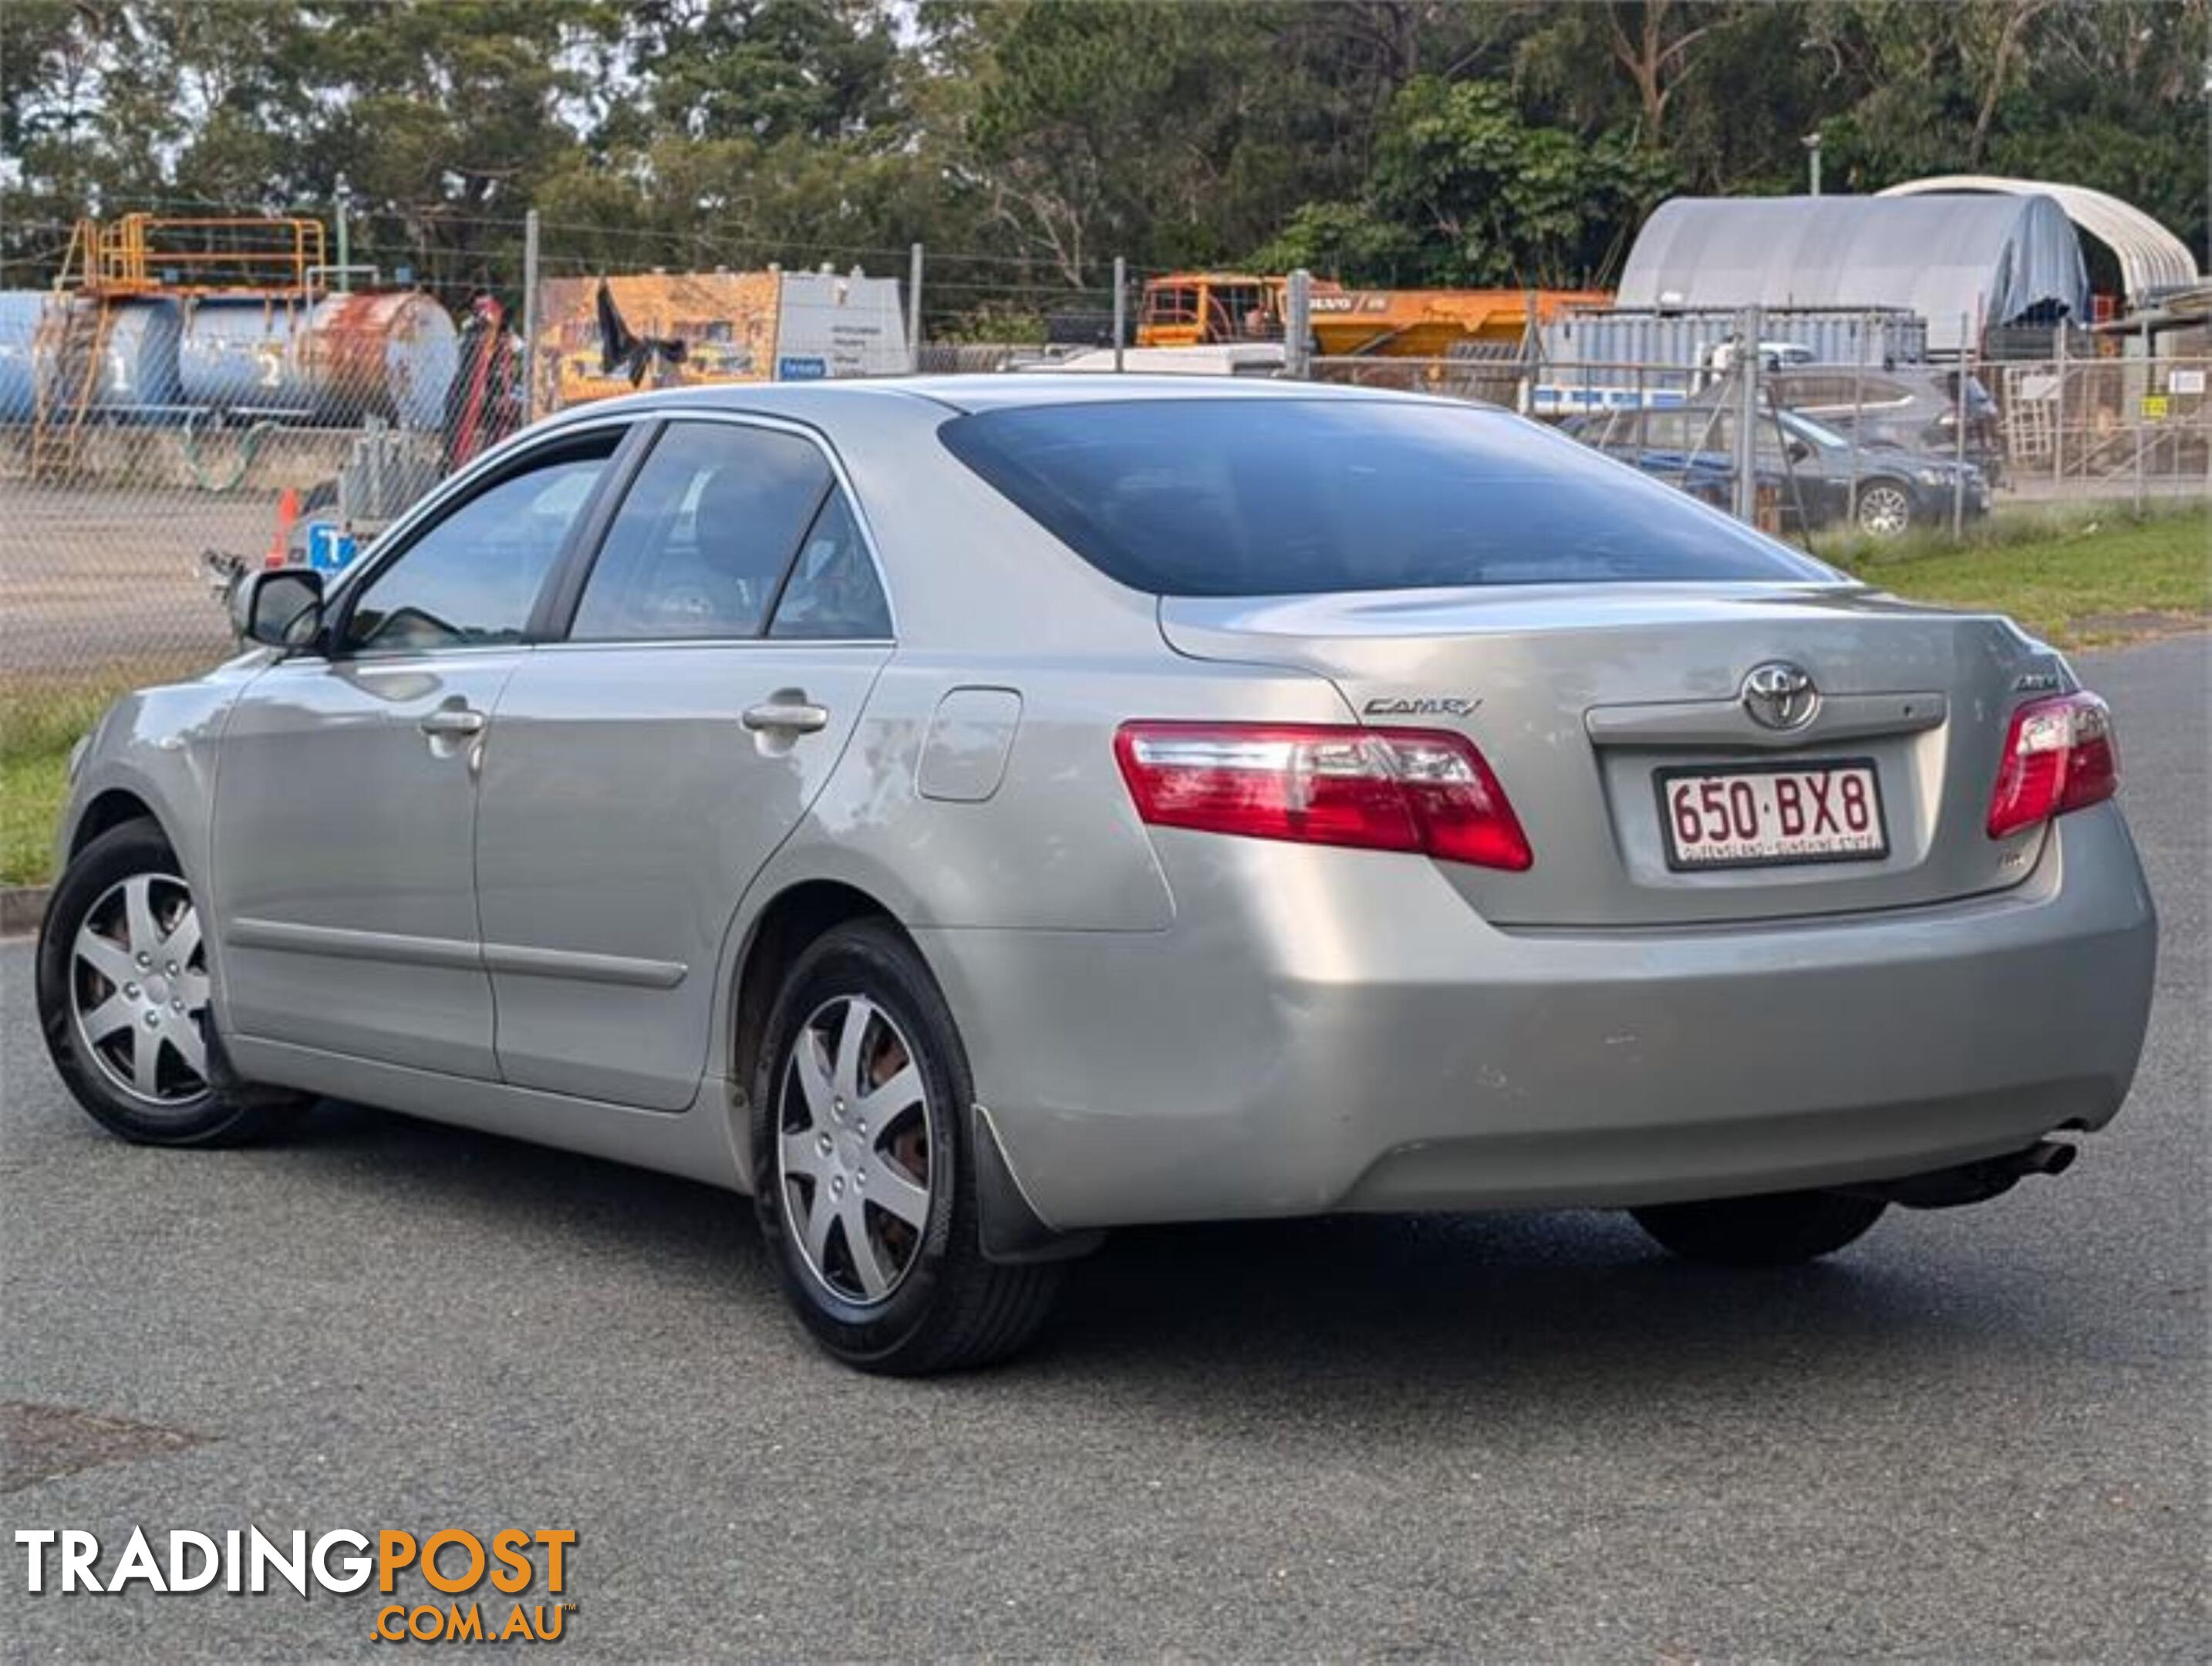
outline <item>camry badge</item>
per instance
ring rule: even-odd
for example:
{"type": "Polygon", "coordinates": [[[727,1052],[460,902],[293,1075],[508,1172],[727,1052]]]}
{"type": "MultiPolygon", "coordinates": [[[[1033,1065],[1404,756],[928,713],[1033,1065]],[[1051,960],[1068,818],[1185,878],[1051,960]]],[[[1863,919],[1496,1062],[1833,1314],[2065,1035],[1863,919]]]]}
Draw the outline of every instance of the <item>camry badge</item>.
{"type": "Polygon", "coordinates": [[[1741,698],[1750,716],[1763,727],[1778,730],[1796,729],[1809,722],[1819,708],[1820,696],[1810,675],[1800,666],[1785,661],[1769,661],[1753,667],[1743,682],[1741,698]]]}
{"type": "Polygon", "coordinates": [[[1399,697],[1378,696],[1367,700],[1363,709],[1368,717],[1384,716],[1446,715],[1462,718],[1471,715],[1481,702],[1477,698],[1455,697],[1399,697]]]}

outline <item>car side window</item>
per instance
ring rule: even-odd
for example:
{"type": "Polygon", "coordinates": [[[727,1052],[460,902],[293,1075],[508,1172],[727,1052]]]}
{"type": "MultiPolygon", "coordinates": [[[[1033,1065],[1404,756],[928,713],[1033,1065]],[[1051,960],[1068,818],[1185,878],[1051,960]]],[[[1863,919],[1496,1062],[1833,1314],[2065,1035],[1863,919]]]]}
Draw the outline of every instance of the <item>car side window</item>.
{"type": "Polygon", "coordinates": [[[572,641],[749,638],[758,635],[794,552],[832,486],[831,472],[817,446],[793,434],[725,423],[678,421],[660,435],[617,512],[583,592],[569,635],[572,641]]]}
{"type": "Polygon", "coordinates": [[[769,635],[790,639],[887,639],[892,635],[888,604],[855,517],[842,491],[836,489],[824,505],[807,534],[776,610],[769,635]]]}
{"type": "Polygon", "coordinates": [[[523,637],[537,598],[620,437],[611,432],[493,482],[447,513],[365,582],[347,617],[341,649],[352,654],[419,653],[514,642],[523,637]]]}

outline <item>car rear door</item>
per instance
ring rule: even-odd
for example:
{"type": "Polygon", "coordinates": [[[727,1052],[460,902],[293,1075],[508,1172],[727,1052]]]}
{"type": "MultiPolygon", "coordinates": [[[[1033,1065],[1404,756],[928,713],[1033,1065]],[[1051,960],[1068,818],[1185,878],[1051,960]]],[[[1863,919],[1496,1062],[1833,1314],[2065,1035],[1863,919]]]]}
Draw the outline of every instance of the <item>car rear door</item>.
{"type": "Polygon", "coordinates": [[[708,1049],[717,964],[741,894],[824,786],[892,646],[889,607],[854,502],[826,445],[805,429],[761,421],[697,417],[663,424],[609,514],[595,554],[580,554],[568,579],[566,640],[541,647],[505,684],[487,753],[477,845],[478,902],[496,1007],[498,1062],[508,1082],[653,1110],[681,1110],[695,1094],[708,1049]]]}
{"type": "Polygon", "coordinates": [[[298,654],[265,671],[239,698],[223,736],[216,777],[211,852],[228,1025],[238,1035],[469,1077],[495,1079],[490,983],[481,955],[473,878],[478,776],[486,725],[508,677],[531,654],[532,622],[562,552],[578,535],[623,430],[600,424],[530,449],[491,467],[398,538],[335,604],[327,653],[298,654]]]}

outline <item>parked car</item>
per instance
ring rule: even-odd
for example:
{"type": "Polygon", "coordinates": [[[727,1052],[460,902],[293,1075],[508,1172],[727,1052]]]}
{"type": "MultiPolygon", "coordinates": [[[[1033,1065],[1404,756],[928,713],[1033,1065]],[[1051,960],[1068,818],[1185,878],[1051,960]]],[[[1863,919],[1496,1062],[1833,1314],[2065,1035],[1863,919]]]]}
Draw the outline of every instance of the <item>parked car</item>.
{"type": "MultiPolygon", "coordinates": [[[[1784,529],[1821,528],[1849,521],[1872,537],[1896,537],[1915,526],[1948,521],[1956,501],[1967,519],[1987,514],[1990,500],[1987,479],[1970,464],[1962,467],[1952,459],[1886,444],[1859,444],[1796,411],[1769,411],[1759,423],[1756,448],[1760,482],[1773,488],[1780,500],[1784,529]]],[[[1620,410],[1571,420],[1570,429],[1576,438],[1667,479],[1678,464],[1686,482],[1734,469],[1735,412],[1730,406],[1700,400],[1663,409],[1620,410]]]]}
{"type": "MultiPolygon", "coordinates": [[[[1889,445],[1958,460],[1957,426],[1960,415],[1960,370],[1929,366],[1868,368],[1790,366],[1768,378],[1765,385],[1774,404],[1818,421],[1825,429],[1849,436],[1856,427],[1862,444],[1889,445]]],[[[1966,374],[1966,430],[1965,458],[1994,484],[2003,479],[2004,445],[1997,404],[1978,378],[1966,374]]]]}
{"type": "MultiPolygon", "coordinates": [[[[1686,448],[1683,443],[1669,445],[1662,441],[1685,440],[1665,424],[1653,428],[1650,443],[1644,442],[1644,424],[1623,421],[1612,413],[1572,416],[1557,424],[1559,431],[1717,508],[1730,511],[1735,500],[1735,460],[1724,452],[1686,448]]],[[[1802,530],[1803,522],[1789,475],[1778,466],[1754,464],[1755,484],[1761,496],[1781,506],[1781,528],[1787,532],[1802,530]]]]}
{"type": "Polygon", "coordinates": [[[1415,396],[1258,380],[994,376],[687,388],[591,404],[532,428],[448,480],[344,571],[258,570],[237,592],[246,653],[203,677],[123,698],[73,759],[57,885],[37,952],[37,1009],[62,1078],[98,1122],[135,1141],[202,1146],[268,1131],[326,1094],[748,1189],[785,1293],[817,1339],[855,1366],[906,1373],[979,1363],[1018,1348],[1042,1321],[1065,1262],[1120,1225],[1374,1211],[1621,1206],[1668,1250],[1719,1264],[1797,1262],[1854,1243],[1890,1205],[1969,1204],[2061,1167],[2122,1105],[2144,1036],[2156,928],[2117,791],[2111,716],[2056,652],[2000,617],[1900,602],[1513,414],[1415,396]]]}

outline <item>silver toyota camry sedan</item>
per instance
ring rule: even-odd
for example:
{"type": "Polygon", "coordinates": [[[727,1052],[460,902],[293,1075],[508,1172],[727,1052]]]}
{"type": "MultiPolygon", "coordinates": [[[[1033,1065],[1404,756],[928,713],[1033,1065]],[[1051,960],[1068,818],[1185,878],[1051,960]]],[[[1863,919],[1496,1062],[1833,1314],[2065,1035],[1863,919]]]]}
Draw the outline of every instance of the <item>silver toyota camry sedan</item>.
{"type": "Polygon", "coordinates": [[[539,424],[450,480],[328,586],[300,569],[256,573],[235,600],[246,652],[203,678],[125,698],[80,750],[37,973],[43,1028],[63,1077],[94,1116],[125,1138],[182,1146],[260,1134],[329,1095],[660,1169],[750,1195],[793,1308],[830,1352],[871,1371],[924,1372],[1004,1356],[1036,1332],[1066,1264],[1117,1225],[1365,1211],[1624,1207],[1668,1250],[1720,1264],[1796,1262],[1850,1244],[1889,1207],[1971,1204],[2064,1165],[2127,1093],[2151,995],[2154,915],[2120,808],[2112,718],[2057,654],[2002,618],[1916,606],[1871,590],[1613,462],[1502,411],[1382,392],[1246,381],[1028,376],[694,390],[598,404],[539,424]]]}

